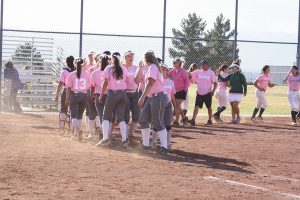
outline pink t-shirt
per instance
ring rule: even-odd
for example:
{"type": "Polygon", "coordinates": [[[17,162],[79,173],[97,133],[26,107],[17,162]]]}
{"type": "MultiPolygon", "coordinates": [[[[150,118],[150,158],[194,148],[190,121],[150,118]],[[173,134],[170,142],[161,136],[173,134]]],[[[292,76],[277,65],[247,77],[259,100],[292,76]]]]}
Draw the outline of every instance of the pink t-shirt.
{"type": "Polygon", "coordinates": [[[150,77],[151,78],[155,80],[155,81],[148,94],[146,95],[149,97],[150,97],[154,94],[161,93],[159,92],[164,92],[164,88],[163,84],[164,80],[163,77],[158,68],[157,65],[153,64],[152,63],[149,67],[145,77],[146,77],[146,85],[148,82],[150,77]]]}
{"type": "MultiPolygon", "coordinates": [[[[100,94],[102,90],[103,84],[105,80],[104,73],[101,69],[98,69],[94,71],[93,72],[91,76],[91,86],[96,88],[94,93],[96,94],[100,94]]],[[[107,90],[103,92],[105,93],[103,94],[107,94],[107,90]]]]}
{"type": "MultiPolygon", "coordinates": [[[[227,82],[218,81],[218,89],[221,90],[226,90],[228,86],[227,87],[227,82]]],[[[228,73],[226,73],[222,71],[221,70],[220,75],[224,78],[228,76],[228,73]]]]}
{"type": "Polygon", "coordinates": [[[172,70],[168,72],[168,77],[172,78],[173,81],[175,86],[176,92],[183,91],[181,90],[187,91],[190,84],[190,81],[188,73],[185,69],[181,68],[177,69],[172,69],[172,70]]]}
{"type": "Polygon", "coordinates": [[[90,74],[84,70],[81,73],[80,79],[77,78],[76,71],[71,72],[68,77],[67,80],[67,86],[75,93],[79,93],[79,92],[83,93],[87,93],[87,91],[90,87],[90,74]]]}
{"type": "Polygon", "coordinates": [[[172,99],[172,94],[173,96],[176,92],[175,88],[174,83],[172,80],[168,79],[164,79],[164,91],[165,89],[164,93],[168,96],[169,101],[173,100],[172,99]]]}
{"type": "Polygon", "coordinates": [[[289,90],[291,90],[295,91],[300,89],[300,75],[296,76],[293,76],[291,73],[288,78],[288,86],[289,90]]]}
{"type": "Polygon", "coordinates": [[[197,85],[197,93],[200,95],[205,95],[211,92],[212,92],[213,87],[212,89],[213,83],[217,82],[216,81],[216,77],[214,72],[210,69],[206,70],[208,71],[200,70],[199,70],[192,72],[192,77],[195,83],[196,81],[197,85]]]}
{"type": "Polygon", "coordinates": [[[269,83],[271,83],[272,79],[272,77],[268,75],[268,76],[264,74],[262,74],[258,76],[256,80],[257,82],[258,80],[258,86],[266,90],[267,90],[269,83]]]}
{"type": "MultiPolygon", "coordinates": [[[[148,70],[148,66],[146,65],[141,69],[142,71],[142,78],[140,83],[139,84],[139,91],[144,91],[145,88],[146,76],[148,70]]],[[[136,73],[137,75],[138,71],[138,69],[136,73]]]]}
{"type": "Polygon", "coordinates": [[[65,69],[63,69],[63,71],[61,73],[59,81],[63,83],[64,85],[65,90],[67,87],[66,83],[67,85],[67,78],[70,73],[70,72],[65,69]]]}
{"type": "Polygon", "coordinates": [[[136,90],[138,86],[135,82],[134,79],[137,72],[138,67],[133,65],[134,66],[127,67],[123,66],[127,69],[128,73],[128,80],[126,82],[126,89],[129,90],[136,90]]]}
{"type": "Polygon", "coordinates": [[[104,76],[108,81],[108,90],[126,90],[126,82],[128,79],[128,73],[126,68],[122,66],[121,67],[123,72],[123,76],[122,79],[118,80],[113,76],[114,68],[114,66],[112,65],[108,66],[107,66],[104,71],[104,76]]]}

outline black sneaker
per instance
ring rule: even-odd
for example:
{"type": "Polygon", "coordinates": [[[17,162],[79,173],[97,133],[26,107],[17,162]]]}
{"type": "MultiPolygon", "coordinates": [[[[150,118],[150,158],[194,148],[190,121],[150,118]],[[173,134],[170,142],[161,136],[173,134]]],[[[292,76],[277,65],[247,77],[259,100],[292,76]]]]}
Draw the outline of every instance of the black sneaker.
{"type": "Polygon", "coordinates": [[[188,117],[184,117],[182,121],[182,124],[186,125],[188,122],[188,117]]]}
{"type": "Polygon", "coordinates": [[[205,125],[209,125],[208,126],[212,125],[212,121],[210,120],[209,119],[205,125]]]}
{"type": "Polygon", "coordinates": [[[160,151],[158,152],[161,154],[165,154],[169,153],[169,150],[164,148],[165,147],[161,147],[160,151]]]}
{"type": "Polygon", "coordinates": [[[195,126],[195,119],[192,119],[188,121],[191,125],[195,126]]]}

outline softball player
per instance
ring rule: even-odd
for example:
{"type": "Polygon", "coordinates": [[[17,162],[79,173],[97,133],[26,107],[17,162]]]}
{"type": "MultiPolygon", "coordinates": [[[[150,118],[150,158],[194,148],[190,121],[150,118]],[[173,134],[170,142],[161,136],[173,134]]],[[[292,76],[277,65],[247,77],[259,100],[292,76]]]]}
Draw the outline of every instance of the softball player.
{"type": "Polygon", "coordinates": [[[124,55],[124,66],[128,71],[128,79],[126,83],[127,104],[125,112],[125,121],[127,125],[128,132],[128,136],[133,136],[134,132],[135,132],[140,113],[140,109],[138,105],[139,94],[137,90],[138,86],[135,82],[135,76],[137,72],[138,67],[134,65],[133,64],[134,53],[131,51],[127,51],[124,55]],[[130,111],[131,113],[131,123],[129,128],[130,115],[130,111]]]}
{"type": "Polygon", "coordinates": [[[125,148],[128,144],[127,137],[127,128],[124,117],[127,102],[126,91],[126,82],[128,78],[128,73],[126,68],[122,66],[120,62],[121,58],[120,53],[116,52],[112,54],[113,60],[113,64],[105,68],[104,73],[105,80],[102,89],[99,99],[100,103],[103,103],[104,99],[104,95],[107,88],[108,90],[108,94],[106,99],[104,108],[103,117],[102,127],[103,139],[96,145],[98,146],[105,145],[109,144],[109,136],[110,122],[112,122],[114,113],[115,112],[117,122],[119,122],[120,129],[122,140],[122,144],[125,148]]]}
{"type": "Polygon", "coordinates": [[[82,135],[81,126],[83,113],[86,107],[87,101],[88,100],[87,91],[89,90],[90,84],[90,74],[86,71],[81,68],[84,68],[86,64],[83,59],[80,58],[75,61],[76,65],[76,71],[70,73],[67,79],[67,88],[68,86],[65,102],[66,106],[70,105],[72,124],[75,130],[75,135],[79,136],[77,137],[80,142],[82,139],[82,135]]]}
{"type": "Polygon", "coordinates": [[[201,70],[198,70],[191,73],[193,81],[197,83],[197,95],[195,103],[195,107],[192,120],[189,122],[193,125],[195,125],[195,120],[197,116],[199,108],[202,109],[203,105],[204,103],[207,109],[209,118],[205,125],[212,125],[212,119],[211,121],[212,113],[212,107],[211,109],[212,103],[212,98],[214,95],[217,85],[215,73],[209,68],[209,64],[207,60],[203,60],[201,63],[201,70]]]}
{"type": "MultiPolygon", "coordinates": [[[[218,104],[217,112],[213,114],[214,119],[218,122],[223,122],[221,118],[220,117],[221,113],[226,110],[227,105],[228,103],[226,89],[227,91],[227,82],[223,82],[218,79],[218,86],[216,92],[216,97],[218,101],[219,106],[218,104]]],[[[220,75],[224,78],[228,76],[228,70],[229,66],[227,65],[222,65],[220,69],[220,75]]]]}
{"type": "Polygon", "coordinates": [[[256,88],[257,105],[253,112],[253,114],[251,118],[251,120],[255,120],[256,115],[258,112],[259,110],[259,114],[257,118],[257,119],[262,121],[263,120],[262,115],[266,108],[267,108],[268,104],[265,97],[265,93],[269,86],[270,87],[274,87],[274,84],[270,83],[272,82],[272,78],[269,74],[270,72],[270,68],[267,64],[266,66],[264,66],[262,70],[262,74],[258,76],[254,84],[254,85],[256,88]]]}
{"type": "Polygon", "coordinates": [[[153,52],[150,51],[145,53],[144,58],[146,65],[148,65],[148,69],[145,77],[146,85],[143,93],[138,102],[138,105],[142,108],[141,113],[139,118],[139,122],[141,127],[143,148],[147,150],[150,148],[149,144],[150,136],[150,124],[152,124],[154,131],[156,131],[159,136],[161,144],[161,152],[167,152],[168,147],[167,136],[167,132],[166,128],[164,124],[164,117],[165,109],[168,103],[168,97],[164,94],[164,90],[163,83],[164,82],[163,77],[161,73],[161,68],[153,52]],[[147,96],[149,100],[145,101],[147,96]]]}
{"type": "Polygon", "coordinates": [[[288,97],[291,108],[292,125],[295,126],[297,126],[296,118],[298,113],[300,109],[299,107],[300,103],[300,97],[299,93],[300,85],[300,79],[299,70],[297,66],[293,66],[286,78],[283,80],[288,83],[288,90],[289,88],[288,97]]]}
{"type": "Polygon", "coordinates": [[[179,58],[178,58],[173,61],[173,66],[174,68],[168,72],[168,76],[173,80],[175,85],[176,91],[175,97],[176,101],[175,116],[175,120],[173,123],[174,126],[179,126],[179,117],[182,116],[182,120],[185,124],[187,121],[187,117],[186,119],[181,108],[181,105],[182,103],[186,98],[187,93],[189,85],[190,85],[189,75],[187,71],[182,67],[183,63],[183,61],[179,58]]]}
{"type": "Polygon", "coordinates": [[[233,63],[230,67],[232,74],[231,74],[224,78],[220,75],[220,70],[216,70],[218,77],[221,81],[225,82],[229,81],[230,88],[228,97],[229,103],[230,101],[232,115],[232,119],[231,123],[236,124],[240,123],[240,112],[239,105],[242,100],[243,96],[247,96],[247,84],[245,76],[240,72],[240,66],[239,68],[240,60],[238,60],[233,62],[233,63]]]}
{"type": "Polygon", "coordinates": [[[67,87],[67,78],[69,74],[75,70],[74,61],[74,57],[72,56],[70,56],[66,58],[66,62],[67,66],[66,68],[63,68],[63,70],[61,73],[59,81],[60,81],[56,91],[55,101],[58,102],[59,96],[60,94],[61,98],[61,108],[59,116],[59,134],[64,134],[65,132],[65,123],[68,116],[67,117],[68,108],[65,104],[66,95],[67,87]],[[62,88],[64,88],[62,94],[61,92],[62,88]]]}

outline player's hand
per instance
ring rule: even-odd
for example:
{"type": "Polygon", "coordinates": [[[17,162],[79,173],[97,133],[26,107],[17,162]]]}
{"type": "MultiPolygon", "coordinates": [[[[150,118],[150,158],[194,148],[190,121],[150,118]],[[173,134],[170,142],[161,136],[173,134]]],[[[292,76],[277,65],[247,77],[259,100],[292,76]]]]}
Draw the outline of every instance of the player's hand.
{"type": "Polygon", "coordinates": [[[145,98],[143,98],[141,97],[138,102],[138,105],[141,109],[144,105],[145,98]]]}

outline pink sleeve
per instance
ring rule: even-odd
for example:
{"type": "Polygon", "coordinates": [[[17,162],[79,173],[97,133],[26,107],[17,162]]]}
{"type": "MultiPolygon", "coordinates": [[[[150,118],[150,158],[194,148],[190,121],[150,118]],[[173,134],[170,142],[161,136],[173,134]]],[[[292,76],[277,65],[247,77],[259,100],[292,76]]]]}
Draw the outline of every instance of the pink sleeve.
{"type": "Polygon", "coordinates": [[[183,77],[185,81],[185,91],[188,91],[188,89],[190,85],[190,81],[188,73],[186,70],[183,70],[182,73],[183,73],[183,77]]]}
{"type": "Polygon", "coordinates": [[[104,71],[103,72],[103,77],[108,80],[109,78],[109,74],[110,76],[109,71],[110,67],[106,67],[104,71]]]}
{"type": "Polygon", "coordinates": [[[255,82],[257,81],[261,81],[262,77],[260,74],[256,79],[255,82]]]}
{"type": "MultiPolygon", "coordinates": [[[[125,81],[129,81],[128,70],[124,67],[122,67],[123,75],[123,79],[124,77],[125,81]]],[[[136,71],[137,71],[137,70],[136,69],[136,71]]]]}
{"type": "Polygon", "coordinates": [[[91,76],[90,86],[91,85],[93,87],[95,87],[96,83],[95,82],[96,73],[94,71],[91,76]]]}
{"type": "Polygon", "coordinates": [[[156,65],[151,65],[149,68],[148,72],[147,76],[148,74],[148,78],[153,78],[151,79],[157,80],[157,77],[158,69],[156,65]]]}
{"type": "Polygon", "coordinates": [[[61,73],[59,81],[64,83],[65,85],[65,76],[64,69],[61,73]]]}

